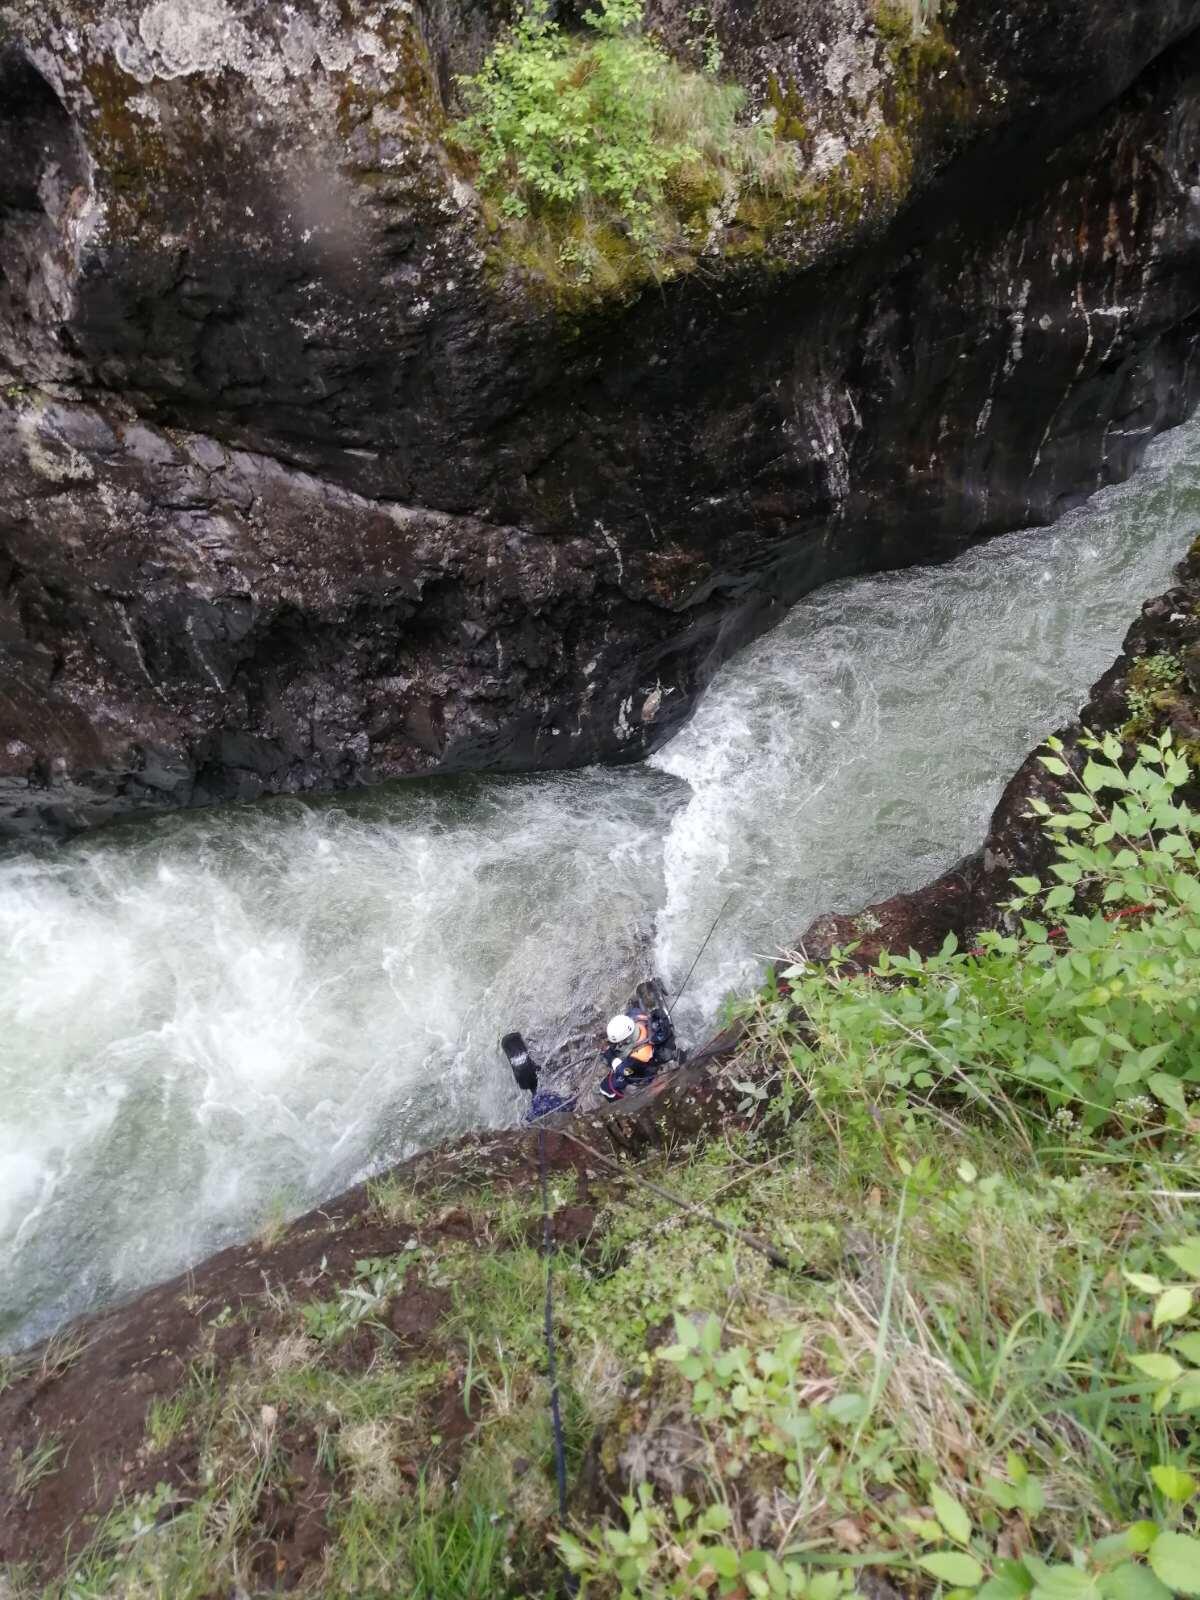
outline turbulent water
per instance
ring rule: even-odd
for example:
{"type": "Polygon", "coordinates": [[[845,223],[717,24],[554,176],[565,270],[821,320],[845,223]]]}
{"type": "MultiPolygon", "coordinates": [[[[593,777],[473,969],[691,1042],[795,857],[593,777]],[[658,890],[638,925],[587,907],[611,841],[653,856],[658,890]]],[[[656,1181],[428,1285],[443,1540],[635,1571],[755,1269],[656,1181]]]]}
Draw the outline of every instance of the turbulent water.
{"type": "Polygon", "coordinates": [[[1200,517],[1200,423],[1159,440],[1141,473],[1046,530],[997,540],[949,566],[834,585],[796,606],[782,626],[722,669],[689,725],[646,766],[551,776],[410,783],[335,802],[278,801],[121,827],[56,851],[0,863],[0,1344],[18,1345],[76,1311],[168,1274],[276,1212],[299,1210],[376,1166],[473,1126],[514,1121],[522,1105],[493,1041],[512,1024],[548,1050],[625,992],[647,959],[677,983],[723,901],[733,896],[679,1013],[682,1035],[698,1033],[720,1000],[821,910],[850,907],[929,879],[978,842],[1003,780],[1035,740],[1071,713],[1118,646],[1137,598],[1160,589],[1200,517]]]}

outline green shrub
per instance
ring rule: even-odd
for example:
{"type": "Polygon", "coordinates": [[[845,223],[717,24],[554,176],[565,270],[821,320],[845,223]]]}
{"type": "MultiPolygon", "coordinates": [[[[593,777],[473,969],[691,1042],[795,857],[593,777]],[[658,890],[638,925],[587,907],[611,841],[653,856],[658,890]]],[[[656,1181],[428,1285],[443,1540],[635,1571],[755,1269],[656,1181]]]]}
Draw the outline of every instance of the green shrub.
{"type": "Polygon", "coordinates": [[[460,139],[479,154],[481,185],[501,191],[504,214],[517,218],[544,204],[572,206],[593,197],[610,202],[635,231],[646,229],[646,218],[672,168],[695,156],[690,146],[658,142],[654,119],[663,54],[652,42],[628,31],[641,20],[638,0],[601,0],[601,9],[584,14],[596,37],[586,42],[572,41],[548,16],[545,3],[536,4],[518,20],[509,36],[498,44],[477,77],[463,82],[473,112],[459,128],[460,139]]]}
{"type": "MultiPolygon", "coordinates": [[[[478,184],[513,233],[533,238],[532,224],[551,225],[558,268],[577,281],[588,280],[625,249],[643,264],[654,261],[679,233],[679,208],[703,207],[746,176],[765,186],[789,184],[795,172],[792,152],[778,150],[766,126],[737,124],[745,94],[737,84],[719,82],[712,71],[696,72],[677,64],[658,43],[641,33],[642,0],[599,0],[599,9],[586,11],[587,34],[570,35],[549,18],[545,0],[535,0],[472,77],[459,79],[468,110],[452,131],[452,138],[478,160],[478,184]]],[[[720,53],[707,49],[708,65],[715,69],[720,53]]]]}
{"type": "MultiPolygon", "coordinates": [[[[794,1001],[805,1015],[814,1049],[794,1056],[801,1075],[817,1099],[845,1092],[923,1097],[934,1091],[993,1105],[1014,1094],[1043,1096],[1066,1128],[1079,1116],[1085,1129],[1099,1128],[1116,1115],[1138,1124],[1163,1111],[1189,1116],[1188,1092],[1200,1081],[1200,819],[1179,797],[1190,769],[1164,733],[1124,772],[1119,740],[1086,741],[1090,754],[1067,811],[1053,815],[1044,801],[1032,802],[1058,846],[1048,881],[1021,877],[1009,908],[1018,931],[984,933],[976,953],[959,952],[952,937],[935,958],[884,956],[873,974],[849,979],[832,969],[791,968],[794,1001]]],[[[1054,740],[1044,765],[1060,778],[1070,772],[1054,740]]]]}

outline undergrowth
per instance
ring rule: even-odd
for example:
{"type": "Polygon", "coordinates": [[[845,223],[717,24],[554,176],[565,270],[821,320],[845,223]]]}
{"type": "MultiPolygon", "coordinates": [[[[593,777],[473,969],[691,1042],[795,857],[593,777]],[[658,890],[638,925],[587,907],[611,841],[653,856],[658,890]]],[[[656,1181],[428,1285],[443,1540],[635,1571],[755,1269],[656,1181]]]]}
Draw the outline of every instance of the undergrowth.
{"type": "Polygon", "coordinates": [[[766,192],[789,193],[796,181],[795,150],[776,142],[766,124],[738,122],[746,97],[738,84],[719,80],[720,52],[709,39],[704,72],[682,66],[642,30],[643,0],[603,0],[584,13],[585,33],[569,33],[552,18],[546,0],[534,0],[495,47],[476,76],[459,80],[468,112],[453,128],[451,138],[477,161],[477,183],[512,256],[548,282],[611,288],[654,269],[673,247],[701,244],[709,228],[709,213],[746,184],[766,192]]]}
{"type": "MultiPolygon", "coordinates": [[[[835,1597],[866,1567],[909,1589],[990,1600],[1156,1600],[1200,1593],[1200,1543],[1192,1533],[1197,1486],[1193,1417],[1200,1408],[1200,1233],[1195,1232],[1195,1135],[1200,1119],[1200,821],[1182,795],[1193,774],[1165,733],[1124,762],[1119,740],[1083,741],[1087,758],[1063,812],[1033,801],[1057,847],[1048,878],[1018,878],[1007,930],[983,933],[975,950],[882,958],[871,973],[857,973],[841,951],[819,969],[799,959],[747,1013],[759,1065],[782,1082],[772,1113],[788,1127],[805,1111],[800,1147],[812,1162],[814,1135],[836,1150],[843,1221],[864,1264],[810,1290],[753,1280],[674,1311],[674,1341],[657,1348],[639,1426],[658,1416],[659,1452],[641,1443],[612,1467],[650,1462],[625,1489],[622,1521],[563,1536],[559,1545],[587,1595],[835,1597]],[[874,1181],[856,1207],[851,1182],[872,1149],[874,1181]]],[[[812,1269],[811,1251],[777,1203],[775,1237],[812,1269]]],[[[820,1203],[809,1175],[796,1205],[810,1231],[820,1203]]],[[[1056,778],[1072,779],[1062,746],[1053,740],[1042,761],[1056,778]]]]}
{"type": "MultiPolygon", "coordinates": [[[[730,1072],[745,1094],[742,1124],[641,1170],[733,1226],[768,1236],[791,1264],[785,1271],[636,1184],[551,1177],[552,1206],[585,1200],[596,1209],[595,1237],[556,1255],[556,1330],[572,1511],[568,1529],[558,1526],[542,1322],[537,1190],[441,1189],[434,1199],[393,1182],[372,1188],[376,1216],[407,1225],[451,1204],[476,1243],[424,1234],[420,1246],[360,1262],[350,1282],[300,1306],[274,1293],[270,1333],[229,1371],[199,1359],[185,1388],[148,1409],[144,1450],[154,1457],[187,1433],[195,1447],[195,1480],[116,1507],[68,1574],[45,1590],[17,1573],[11,1593],[58,1599],[272,1593],[276,1573],[259,1568],[271,1508],[297,1501],[301,1455],[315,1456],[326,1501],[326,1551],[301,1588],[320,1597],[414,1595],[463,1600],[561,1593],[566,1565],[585,1600],[936,1597],[952,1600],[1148,1600],[1200,1595],[1196,1422],[1200,1401],[1200,1107],[1200,821],[1184,799],[1193,774],[1165,734],[1128,756],[1114,740],[1092,742],[1075,783],[1065,749],[1049,747],[1044,762],[1070,789],[1066,807],[1042,816],[1057,849],[1048,874],[1017,881],[1004,928],[930,958],[892,957],[862,974],[844,952],[820,969],[799,961],[741,1009],[746,1041],[730,1072]],[[444,1298],[431,1340],[414,1352],[390,1332],[387,1308],[419,1282],[444,1298]],[[445,1395],[462,1409],[459,1446],[442,1437],[445,1395]]],[[[62,1458],[48,1449],[19,1473],[52,1473],[62,1458]]]]}

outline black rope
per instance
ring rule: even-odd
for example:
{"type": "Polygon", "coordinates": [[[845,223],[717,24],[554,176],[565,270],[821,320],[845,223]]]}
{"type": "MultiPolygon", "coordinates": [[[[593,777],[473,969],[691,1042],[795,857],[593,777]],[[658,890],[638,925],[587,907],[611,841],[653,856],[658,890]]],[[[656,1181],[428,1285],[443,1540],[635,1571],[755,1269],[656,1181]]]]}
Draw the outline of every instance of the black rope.
{"type": "Polygon", "coordinates": [[[698,963],[718,924],[736,891],[731,890],[722,904],[715,917],[679,990],[674,997],[672,1004],[667,1010],[668,1018],[672,1015],[689,983],[698,963]]]}
{"type": "Polygon", "coordinates": [[[561,1415],[553,1325],[553,1262],[554,1244],[548,1197],[545,1132],[543,1127],[538,1133],[541,1194],[543,1211],[543,1250],[546,1282],[544,1324],[550,1394],[550,1406],[554,1438],[559,1517],[565,1524],[567,1512],[566,1450],[561,1415]]]}

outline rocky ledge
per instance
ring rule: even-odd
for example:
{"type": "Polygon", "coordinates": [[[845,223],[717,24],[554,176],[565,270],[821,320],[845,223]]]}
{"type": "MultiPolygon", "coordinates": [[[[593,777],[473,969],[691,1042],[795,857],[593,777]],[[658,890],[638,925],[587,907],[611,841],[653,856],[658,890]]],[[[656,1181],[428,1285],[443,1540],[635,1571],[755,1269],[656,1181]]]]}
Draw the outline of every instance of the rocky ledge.
{"type": "MultiPolygon", "coordinates": [[[[1200,3],[959,4],[923,32],[875,0],[711,6],[711,31],[750,102],[796,150],[805,184],[785,212],[737,196],[710,207],[692,248],[614,294],[556,291],[507,257],[446,134],[458,73],[476,66],[502,19],[489,7],[302,0],[286,9],[212,0],[12,0],[0,25],[0,835],[72,831],[133,811],[352,785],[435,771],[545,767],[637,756],[673,731],[719,660],[800,593],[838,575],[948,556],[987,533],[1051,519],[1073,501],[1133,469],[1154,431],[1185,416],[1196,397],[1200,3]]],[[[648,18],[678,57],[696,54],[694,7],[658,0],[648,18]]]]}

